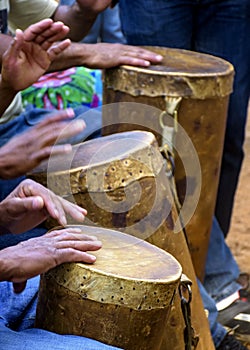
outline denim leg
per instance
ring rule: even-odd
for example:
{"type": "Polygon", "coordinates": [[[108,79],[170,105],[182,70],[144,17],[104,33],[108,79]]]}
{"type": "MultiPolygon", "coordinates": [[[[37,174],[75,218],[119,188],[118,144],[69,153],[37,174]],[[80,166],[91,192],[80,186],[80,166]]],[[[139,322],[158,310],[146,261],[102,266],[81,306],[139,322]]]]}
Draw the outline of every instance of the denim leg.
{"type": "Polygon", "coordinates": [[[143,45],[162,46],[187,49],[191,49],[194,18],[197,1],[195,0],[156,0],[121,0],[119,1],[122,30],[126,38],[128,44],[135,45],[143,45]]]}
{"type": "Polygon", "coordinates": [[[215,302],[207,293],[206,290],[199,280],[197,278],[197,281],[199,288],[204,307],[208,312],[208,319],[210,327],[210,329],[213,341],[216,348],[218,347],[218,346],[224,338],[226,334],[226,331],[224,327],[218,323],[216,321],[218,313],[215,302]]]}
{"type": "Polygon", "coordinates": [[[15,294],[13,291],[12,283],[8,282],[0,282],[0,320],[8,327],[16,331],[20,331],[31,327],[34,325],[38,292],[40,277],[38,276],[28,280],[26,287],[22,293],[15,294]]]}
{"type": "Polygon", "coordinates": [[[235,280],[239,277],[239,269],[237,264],[230,250],[226,244],[222,231],[215,217],[214,216],[211,232],[210,241],[206,263],[205,269],[205,273],[204,286],[209,295],[214,299],[216,303],[232,294],[242,288],[235,280]]]}
{"type": "Polygon", "coordinates": [[[0,338],[1,336],[0,350],[39,350],[43,349],[56,350],[118,350],[118,348],[101,343],[92,339],[78,336],[70,335],[61,335],[50,332],[44,330],[33,328],[18,332],[12,330],[2,324],[0,319],[0,338]]]}
{"type": "Polygon", "coordinates": [[[34,324],[36,309],[37,297],[40,277],[35,277],[27,282],[26,288],[22,293],[18,294],[13,293],[12,284],[8,282],[0,282],[0,336],[1,340],[0,345],[0,350],[31,350],[29,349],[38,350],[45,348],[53,350],[103,350],[115,350],[117,348],[106,345],[91,339],[77,336],[67,335],[60,335],[39,329],[32,328],[34,324]]]}
{"type": "Polygon", "coordinates": [[[250,0],[226,0],[222,1],[202,0],[197,17],[194,50],[211,54],[226,59],[234,65],[235,73],[233,92],[230,97],[227,123],[224,146],[219,187],[216,208],[216,217],[226,237],[229,229],[233,205],[234,197],[243,158],[243,147],[248,104],[250,93],[250,20],[250,0]]]}
{"type": "Polygon", "coordinates": [[[243,145],[248,103],[250,91],[250,4],[249,0],[222,0],[218,1],[210,0],[132,0],[120,0],[122,28],[129,44],[136,45],[155,45],[193,50],[214,55],[226,59],[234,65],[236,73],[234,84],[234,91],[230,98],[222,164],[216,207],[216,216],[225,235],[228,233],[236,188],[243,158],[243,145]]]}

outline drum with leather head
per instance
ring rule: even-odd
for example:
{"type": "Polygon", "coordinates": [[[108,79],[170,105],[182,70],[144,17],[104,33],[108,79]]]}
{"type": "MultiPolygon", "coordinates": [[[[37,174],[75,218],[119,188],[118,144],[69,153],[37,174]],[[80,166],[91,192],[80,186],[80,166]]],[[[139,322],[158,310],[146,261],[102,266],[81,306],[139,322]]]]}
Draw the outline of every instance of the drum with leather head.
{"type": "Polygon", "coordinates": [[[183,160],[189,157],[189,149],[183,144],[178,132],[178,124],[184,128],[193,143],[199,158],[202,176],[200,198],[196,209],[192,218],[186,226],[186,230],[189,241],[189,247],[197,275],[202,280],[204,276],[205,264],[218,186],[229,96],[232,90],[234,70],[232,65],[226,61],[210,55],[184,50],[159,47],[146,47],[149,49],[160,54],[164,57],[160,64],[143,67],[122,66],[106,70],[104,75],[103,110],[103,135],[136,129],[153,131],[160,145],[174,140],[174,148],[182,147],[183,151],[181,159],[175,151],[175,178],[178,195],[181,204],[189,197],[194,195],[186,189],[186,182],[188,177],[182,164],[183,160]],[[155,106],[155,111],[148,113],[145,105],[155,106]],[[173,119],[172,125],[168,122],[169,116],[173,119]],[[140,107],[135,108],[135,104],[140,104],[140,107]]]}
{"type": "Polygon", "coordinates": [[[178,289],[181,275],[181,266],[173,256],[151,244],[127,234],[112,230],[87,226],[79,226],[84,234],[96,236],[102,243],[102,248],[98,251],[93,253],[98,258],[94,264],[74,263],[63,264],[45,273],[41,277],[36,319],[36,327],[44,329],[61,334],[73,334],[88,337],[127,350],[155,350],[160,349],[167,321],[175,295],[178,289]]]}
{"type": "MultiPolygon", "coordinates": [[[[143,239],[173,255],[180,262],[184,273],[193,282],[192,289],[193,296],[191,304],[191,320],[194,331],[194,340],[199,338],[197,349],[201,350],[214,349],[207,320],[200,295],[192,262],[183,230],[175,232],[175,224],[178,220],[178,212],[176,208],[169,175],[169,163],[162,155],[155,137],[151,132],[141,131],[131,131],[111,135],[73,146],[73,150],[71,154],[51,158],[48,162],[42,164],[32,172],[31,177],[65,198],[87,209],[88,213],[85,222],[89,225],[115,229],[143,239]]],[[[164,333],[162,349],[181,350],[185,348],[183,334],[186,327],[181,308],[180,295],[177,293],[164,333]]],[[[158,269],[157,263],[152,269],[158,269]]],[[[52,222],[49,227],[54,227],[52,222]]]]}

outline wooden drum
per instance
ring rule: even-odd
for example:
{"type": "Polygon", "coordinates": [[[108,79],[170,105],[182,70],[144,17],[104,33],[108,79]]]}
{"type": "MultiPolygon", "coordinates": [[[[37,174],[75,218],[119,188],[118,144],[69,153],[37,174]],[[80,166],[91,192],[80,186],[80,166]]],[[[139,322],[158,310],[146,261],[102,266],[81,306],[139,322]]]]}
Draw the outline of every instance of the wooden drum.
{"type": "MultiPolygon", "coordinates": [[[[184,273],[193,283],[192,288],[193,298],[191,303],[192,321],[195,336],[199,338],[197,350],[209,350],[214,349],[207,320],[200,295],[192,262],[185,237],[182,231],[174,234],[174,228],[178,213],[173,198],[172,190],[168,176],[168,163],[161,154],[155,137],[152,132],[140,131],[131,131],[111,135],[73,146],[73,151],[71,155],[53,157],[48,163],[41,164],[31,175],[33,179],[48,187],[58,194],[71,201],[75,201],[79,205],[87,209],[88,213],[85,223],[89,225],[115,229],[147,241],[173,255],[181,264],[184,273]]],[[[177,294],[169,319],[166,325],[161,350],[180,350],[184,349],[183,331],[185,326],[181,309],[179,293],[177,294]]],[[[158,270],[158,262],[151,268],[158,270]]],[[[136,349],[132,345],[129,349],[136,349]]],[[[147,349],[141,346],[142,350],[147,349]]]]}
{"type": "Polygon", "coordinates": [[[87,337],[128,350],[154,350],[159,349],[162,341],[166,323],[179,283],[181,275],[181,266],[174,257],[153,245],[129,235],[112,230],[87,226],[76,226],[81,228],[83,233],[96,236],[103,244],[102,248],[93,254],[98,258],[94,264],[72,263],[63,264],[45,273],[41,278],[36,320],[37,327],[61,334],[73,334],[87,337]]]}
{"type": "MultiPolygon", "coordinates": [[[[103,112],[103,135],[136,129],[153,131],[160,145],[166,141],[169,126],[163,119],[171,116],[174,120],[173,124],[177,123],[183,127],[193,143],[199,158],[201,170],[201,185],[200,198],[193,216],[186,226],[191,254],[197,275],[202,280],[204,276],[204,269],[217,192],[224,138],[228,101],[232,88],[234,71],[232,65],[224,60],[213,56],[185,50],[155,47],[146,47],[151,50],[161,54],[164,58],[162,63],[145,68],[123,66],[106,70],[104,75],[103,112]],[[155,107],[155,111],[148,112],[143,106],[148,105],[155,107]],[[135,108],[134,103],[139,103],[142,107],[135,108]]],[[[186,172],[182,164],[183,159],[188,158],[189,153],[185,145],[181,146],[182,141],[177,127],[174,131],[175,137],[174,147],[182,148],[181,158],[176,151],[175,158],[175,180],[181,205],[189,196],[191,202],[193,193],[186,190],[186,181],[189,176],[186,172]]]]}

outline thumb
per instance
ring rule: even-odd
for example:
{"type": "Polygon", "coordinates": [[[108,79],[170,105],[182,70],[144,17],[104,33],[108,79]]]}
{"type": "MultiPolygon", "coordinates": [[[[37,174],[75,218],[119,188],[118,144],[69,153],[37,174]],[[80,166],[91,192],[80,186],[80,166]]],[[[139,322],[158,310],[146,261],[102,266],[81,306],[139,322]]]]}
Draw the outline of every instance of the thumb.
{"type": "Polygon", "coordinates": [[[44,206],[44,202],[42,197],[38,196],[29,196],[31,197],[19,198],[14,198],[12,201],[12,210],[18,214],[19,213],[25,212],[28,211],[41,210],[44,206]]]}

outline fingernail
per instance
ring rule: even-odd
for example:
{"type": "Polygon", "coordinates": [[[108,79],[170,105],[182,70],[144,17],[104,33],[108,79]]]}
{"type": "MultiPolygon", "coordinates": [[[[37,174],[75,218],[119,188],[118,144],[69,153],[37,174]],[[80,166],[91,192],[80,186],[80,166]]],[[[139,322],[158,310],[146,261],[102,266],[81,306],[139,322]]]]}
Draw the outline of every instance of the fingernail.
{"type": "Polygon", "coordinates": [[[72,118],[73,117],[75,116],[74,110],[71,108],[67,108],[66,111],[68,116],[72,118]]]}
{"type": "Polygon", "coordinates": [[[67,221],[65,216],[63,214],[60,218],[60,224],[61,222],[62,226],[66,226],[67,225],[67,221]]]}
{"type": "Polygon", "coordinates": [[[89,255],[91,261],[94,262],[96,261],[96,257],[92,255],[89,255]]]}
{"type": "Polygon", "coordinates": [[[72,145],[68,144],[64,145],[64,152],[66,153],[70,153],[72,150],[72,145]]]}
{"type": "Polygon", "coordinates": [[[74,129],[78,130],[82,130],[85,126],[86,128],[86,125],[84,121],[82,120],[78,120],[74,122],[74,129]]]}
{"type": "Polygon", "coordinates": [[[159,55],[157,55],[156,58],[157,61],[161,61],[163,58],[163,56],[159,55]]]}

